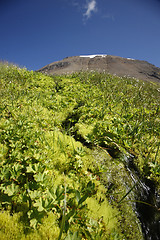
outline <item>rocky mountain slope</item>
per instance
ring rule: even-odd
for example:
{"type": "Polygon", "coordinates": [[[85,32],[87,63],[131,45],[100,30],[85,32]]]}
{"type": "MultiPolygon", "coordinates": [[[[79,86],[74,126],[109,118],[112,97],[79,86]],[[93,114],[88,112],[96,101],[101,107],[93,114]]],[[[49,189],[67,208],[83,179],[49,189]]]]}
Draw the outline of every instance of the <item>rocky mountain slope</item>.
{"type": "Polygon", "coordinates": [[[76,56],[64,58],[64,59],[47,65],[37,71],[44,73],[51,74],[69,74],[74,72],[85,71],[92,71],[106,72],[111,74],[115,74],[122,77],[123,76],[128,76],[143,80],[160,82],[160,68],[157,67],[151,64],[146,61],[136,60],[128,58],[124,58],[115,56],[107,55],[88,55],[84,56],[76,56]]]}

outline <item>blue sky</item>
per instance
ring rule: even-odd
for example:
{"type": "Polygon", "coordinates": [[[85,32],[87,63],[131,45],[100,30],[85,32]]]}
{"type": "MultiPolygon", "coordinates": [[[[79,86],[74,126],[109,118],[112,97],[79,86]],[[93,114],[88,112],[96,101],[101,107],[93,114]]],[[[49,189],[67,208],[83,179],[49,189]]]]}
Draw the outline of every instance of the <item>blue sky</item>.
{"type": "Polygon", "coordinates": [[[0,60],[4,60],[24,66],[30,70],[36,70],[52,62],[63,59],[68,56],[73,56],[89,54],[105,54],[137,59],[145,60],[159,67],[160,67],[160,0],[0,0],[0,60]]]}

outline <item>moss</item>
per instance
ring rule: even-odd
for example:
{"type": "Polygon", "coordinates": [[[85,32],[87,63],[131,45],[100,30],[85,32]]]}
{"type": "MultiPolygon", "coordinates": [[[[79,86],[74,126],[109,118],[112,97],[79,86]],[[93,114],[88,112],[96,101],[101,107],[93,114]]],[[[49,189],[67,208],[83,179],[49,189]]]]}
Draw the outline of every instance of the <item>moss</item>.
{"type": "Polygon", "coordinates": [[[3,240],[21,240],[24,235],[23,230],[23,226],[21,222],[20,224],[20,216],[19,214],[15,214],[12,216],[7,212],[0,212],[0,239],[3,240]]]}
{"type": "MultiPolygon", "coordinates": [[[[105,195],[112,206],[107,205],[105,206],[107,200],[103,201],[105,202],[101,209],[102,213],[105,212],[106,215],[106,223],[108,217],[108,224],[113,223],[112,227],[120,231],[125,239],[135,240],[139,240],[143,239],[143,236],[139,219],[135,213],[135,203],[136,199],[135,196],[134,191],[131,191],[129,195],[127,195],[121,203],[121,200],[126,194],[133,186],[134,184],[127,171],[123,163],[108,157],[110,156],[102,149],[95,149],[94,153],[95,159],[104,165],[104,170],[101,174],[101,180],[105,188],[105,195]],[[104,210],[108,208],[108,212],[104,210]],[[110,218],[111,215],[114,218],[110,218]],[[109,218],[111,221],[109,222],[109,218]],[[115,227],[116,224],[116,228],[115,227]]],[[[101,199],[105,199],[101,195],[101,198],[101,199]]],[[[98,193],[97,191],[97,195],[99,195],[98,193]]]]}
{"type": "Polygon", "coordinates": [[[23,237],[21,240],[49,240],[47,239],[53,240],[58,239],[59,234],[60,230],[58,226],[57,220],[54,214],[50,212],[48,216],[44,218],[43,223],[39,226],[37,230],[32,230],[31,233],[28,234],[24,236],[23,237]]]}
{"type": "Polygon", "coordinates": [[[7,212],[1,212],[0,215],[0,239],[3,240],[34,240],[49,240],[47,239],[53,240],[58,239],[59,233],[59,229],[56,217],[53,213],[49,213],[48,217],[44,217],[43,224],[40,225],[37,230],[30,230],[28,229],[27,233],[24,233],[25,225],[21,222],[20,221],[20,214],[13,214],[13,216],[12,216],[7,212]]]}
{"type": "Polygon", "coordinates": [[[118,213],[115,208],[114,210],[107,201],[108,200],[106,200],[101,203],[99,203],[96,199],[92,198],[88,198],[86,201],[89,209],[89,215],[94,219],[97,221],[103,221],[105,226],[106,232],[111,232],[112,230],[117,228],[117,220],[116,216],[118,213]]]}

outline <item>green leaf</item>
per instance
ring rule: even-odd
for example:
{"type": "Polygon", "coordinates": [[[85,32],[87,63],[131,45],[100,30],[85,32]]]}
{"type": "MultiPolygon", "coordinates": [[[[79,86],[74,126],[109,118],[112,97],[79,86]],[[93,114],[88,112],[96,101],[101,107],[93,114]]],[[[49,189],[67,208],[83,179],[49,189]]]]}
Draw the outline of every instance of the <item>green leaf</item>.
{"type": "Polygon", "coordinates": [[[91,181],[89,181],[87,185],[87,189],[90,191],[93,191],[95,187],[95,183],[94,183],[91,181]]]}
{"type": "Polygon", "coordinates": [[[74,233],[69,232],[66,238],[64,239],[67,240],[81,240],[81,237],[78,236],[78,232],[74,232],[74,233]]]}
{"type": "Polygon", "coordinates": [[[44,208],[42,205],[43,205],[43,201],[42,198],[41,198],[37,200],[35,204],[34,202],[34,207],[37,207],[38,211],[41,212],[45,209],[44,208]]]}
{"type": "Polygon", "coordinates": [[[27,213],[29,219],[30,218],[33,216],[33,210],[29,210],[27,213]]]}
{"type": "Polygon", "coordinates": [[[81,198],[80,193],[78,190],[75,190],[75,193],[76,197],[78,203],[80,199],[81,198]]]}
{"type": "Polygon", "coordinates": [[[39,173],[34,175],[34,179],[38,182],[43,182],[45,177],[45,173],[43,172],[44,173],[39,173]]]}
{"type": "Polygon", "coordinates": [[[34,228],[35,230],[38,222],[37,219],[33,218],[35,219],[31,219],[30,222],[30,226],[34,228]]]}
{"type": "Polygon", "coordinates": [[[25,172],[29,173],[33,173],[37,172],[33,169],[32,165],[30,165],[27,167],[27,171],[25,172]]]}
{"type": "Polygon", "coordinates": [[[76,212],[75,209],[71,210],[65,217],[66,221],[70,219],[70,217],[72,217],[75,213],[76,212]]]}
{"type": "Polygon", "coordinates": [[[53,201],[54,200],[49,199],[51,200],[45,199],[43,202],[44,205],[44,209],[48,211],[49,210],[53,209],[54,208],[55,210],[55,205],[53,201]]]}
{"type": "Polygon", "coordinates": [[[110,132],[105,132],[105,135],[111,139],[114,139],[116,137],[117,138],[119,137],[115,134],[110,132]]]}
{"type": "Polygon", "coordinates": [[[88,198],[89,194],[87,193],[81,198],[80,199],[78,203],[80,205],[81,204],[88,198]]]}
{"type": "Polygon", "coordinates": [[[29,195],[31,199],[39,198],[41,196],[41,192],[39,191],[35,190],[33,191],[29,191],[29,195]]]}
{"type": "Polygon", "coordinates": [[[64,190],[65,189],[60,189],[59,185],[56,190],[56,194],[57,200],[60,200],[64,198],[63,196],[64,190]]]}
{"type": "Polygon", "coordinates": [[[14,169],[16,172],[20,171],[22,167],[20,167],[22,166],[18,163],[14,165],[14,169]]]}
{"type": "Polygon", "coordinates": [[[47,197],[53,199],[51,200],[55,200],[55,193],[50,189],[51,190],[47,189],[46,194],[47,197]]]}
{"type": "Polygon", "coordinates": [[[18,186],[13,183],[11,185],[7,186],[5,190],[4,191],[8,196],[12,196],[16,194],[18,192],[19,188],[18,186]]]}

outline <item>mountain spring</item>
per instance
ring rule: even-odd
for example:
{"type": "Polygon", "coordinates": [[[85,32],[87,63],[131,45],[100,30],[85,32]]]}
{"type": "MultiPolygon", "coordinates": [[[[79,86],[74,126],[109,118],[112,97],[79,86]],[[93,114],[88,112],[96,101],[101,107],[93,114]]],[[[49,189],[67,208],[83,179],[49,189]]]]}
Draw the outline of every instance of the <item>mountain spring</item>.
{"type": "Polygon", "coordinates": [[[128,158],[125,157],[125,162],[126,162],[125,166],[129,174],[131,180],[134,186],[133,192],[134,192],[135,197],[136,201],[134,206],[135,210],[135,212],[140,221],[144,238],[146,240],[159,240],[160,238],[160,197],[156,189],[156,187],[154,183],[150,180],[146,179],[142,179],[139,177],[139,173],[135,166],[133,162],[133,158],[132,157],[128,158]]]}

